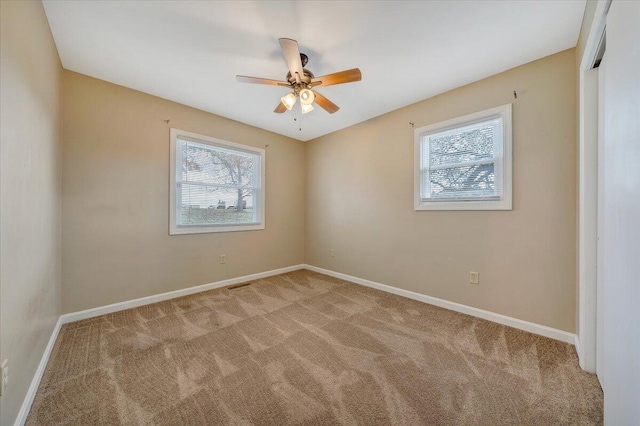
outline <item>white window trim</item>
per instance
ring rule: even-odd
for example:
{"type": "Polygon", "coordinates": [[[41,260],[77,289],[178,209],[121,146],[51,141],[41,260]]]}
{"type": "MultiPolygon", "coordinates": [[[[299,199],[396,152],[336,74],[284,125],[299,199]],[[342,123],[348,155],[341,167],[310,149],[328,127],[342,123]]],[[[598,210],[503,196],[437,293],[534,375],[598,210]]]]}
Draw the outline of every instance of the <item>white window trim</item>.
{"type": "Polygon", "coordinates": [[[415,129],[414,134],[414,211],[435,210],[512,210],[512,103],[501,106],[415,129]],[[503,193],[501,198],[497,200],[462,200],[423,202],[421,195],[421,139],[423,135],[442,131],[486,120],[501,114],[503,121],[503,156],[502,160],[503,174],[503,193]]]}
{"type": "Polygon", "coordinates": [[[265,229],[265,201],[266,197],[265,182],[265,167],[266,161],[264,149],[257,148],[173,128],[170,128],[170,195],[169,199],[170,221],[170,235],[226,232],[260,230],[265,229]],[[176,201],[178,196],[177,191],[177,174],[180,173],[179,169],[182,165],[176,163],[176,154],[177,142],[180,137],[192,140],[199,143],[221,147],[228,147],[237,150],[254,153],[259,155],[261,159],[260,170],[260,190],[256,195],[256,202],[254,207],[259,213],[259,222],[245,225],[178,225],[177,220],[178,213],[176,201]]]}

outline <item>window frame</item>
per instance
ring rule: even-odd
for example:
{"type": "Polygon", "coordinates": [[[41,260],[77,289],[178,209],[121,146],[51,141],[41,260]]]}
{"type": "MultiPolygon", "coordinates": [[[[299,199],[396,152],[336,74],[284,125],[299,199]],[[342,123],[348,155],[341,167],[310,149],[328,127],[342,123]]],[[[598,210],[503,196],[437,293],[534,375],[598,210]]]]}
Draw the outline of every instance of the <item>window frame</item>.
{"type": "Polygon", "coordinates": [[[414,130],[414,211],[442,210],[513,210],[512,201],[512,147],[512,103],[504,105],[418,128],[414,130]],[[422,137],[462,127],[489,120],[501,115],[503,124],[503,138],[502,157],[495,162],[502,170],[502,196],[498,199],[493,200],[487,199],[458,199],[431,201],[425,201],[422,197],[422,166],[421,162],[422,156],[422,137]]]}
{"type": "Polygon", "coordinates": [[[266,174],[265,167],[266,161],[265,150],[263,149],[202,135],[187,131],[170,128],[170,167],[169,228],[170,235],[248,231],[265,229],[265,202],[266,198],[265,181],[266,174]],[[186,139],[199,144],[251,153],[260,156],[260,171],[259,175],[260,183],[259,189],[255,191],[254,210],[258,215],[257,221],[247,224],[239,224],[235,225],[223,224],[193,225],[179,225],[177,221],[179,216],[178,212],[180,197],[177,190],[178,178],[182,171],[182,163],[178,164],[178,139],[186,139]]]}

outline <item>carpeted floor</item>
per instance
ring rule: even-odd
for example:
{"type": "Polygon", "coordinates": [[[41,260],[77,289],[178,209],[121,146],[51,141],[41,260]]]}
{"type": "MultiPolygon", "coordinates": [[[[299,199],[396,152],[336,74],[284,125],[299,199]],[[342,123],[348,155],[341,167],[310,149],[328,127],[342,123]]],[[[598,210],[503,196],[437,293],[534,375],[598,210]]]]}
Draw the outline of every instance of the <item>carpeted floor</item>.
{"type": "Polygon", "coordinates": [[[26,425],[111,425],[120,424],[207,425],[227,424],[294,425],[515,425],[602,424],[603,396],[596,377],[580,370],[573,346],[528,333],[304,270],[254,281],[247,287],[211,291],[73,323],[62,327],[26,425]]]}

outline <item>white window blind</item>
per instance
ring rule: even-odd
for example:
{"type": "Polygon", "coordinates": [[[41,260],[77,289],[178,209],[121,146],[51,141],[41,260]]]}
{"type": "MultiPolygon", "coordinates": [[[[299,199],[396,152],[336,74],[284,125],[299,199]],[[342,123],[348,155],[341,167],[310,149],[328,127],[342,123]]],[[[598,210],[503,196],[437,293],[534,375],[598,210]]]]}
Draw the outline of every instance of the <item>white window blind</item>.
{"type": "Polygon", "coordinates": [[[511,209],[511,166],[510,105],[440,123],[416,130],[417,159],[416,170],[416,209],[511,209]],[[466,207],[459,207],[466,203],[466,207]]]}
{"type": "Polygon", "coordinates": [[[175,167],[172,179],[172,206],[173,212],[172,233],[214,232],[236,230],[261,229],[265,226],[254,227],[262,224],[263,182],[263,152],[252,148],[204,137],[195,138],[184,132],[180,134],[172,135],[175,167]]]}
{"type": "Polygon", "coordinates": [[[489,120],[423,136],[422,141],[422,196],[423,200],[433,201],[454,199],[463,200],[493,199],[498,200],[502,194],[501,182],[502,160],[502,117],[497,117],[489,120]]]}

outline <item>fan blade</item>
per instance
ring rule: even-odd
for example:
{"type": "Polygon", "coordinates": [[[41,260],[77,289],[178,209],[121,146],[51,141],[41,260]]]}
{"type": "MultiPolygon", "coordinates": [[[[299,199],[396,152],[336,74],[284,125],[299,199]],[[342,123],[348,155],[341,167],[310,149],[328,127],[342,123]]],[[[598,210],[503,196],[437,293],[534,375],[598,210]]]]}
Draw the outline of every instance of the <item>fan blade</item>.
{"type": "Polygon", "coordinates": [[[237,82],[257,84],[274,85],[290,87],[290,83],[283,81],[268,79],[248,76],[236,75],[237,82]]]}
{"type": "Polygon", "coordinates": [[[331,114],[337,112],[340,108],[321,94],[314,90],[313,92],[315,96],[315,103],[317,103],[320,107],[324,109],[331,114]]]}
{"type": "Polygon", "coordinates": [[[313,86],[317,86],[322,85],[323,87],[327,86],[347,83],[359,81],[362,79],[361,71],[357,68],[339,72],[318,77],[312,79],[310,85],[313,86]]]}
{"type": "Polygon", "coordinates": [[[281,114],[287,111],[287,109],[285,105],[284,105],[281,101],[275,109],[274,108],[274,113],[278,113],[281,114]]]}
{"type": "Polygon", "coordinates": [[[295,80],[299,80],[304,74],[297,41],[291,39],[285,38],[280,38],[279,41],[285,60],[287,64],[292,77],[295,77],[297,72],[300,77],[295,80]]]}

